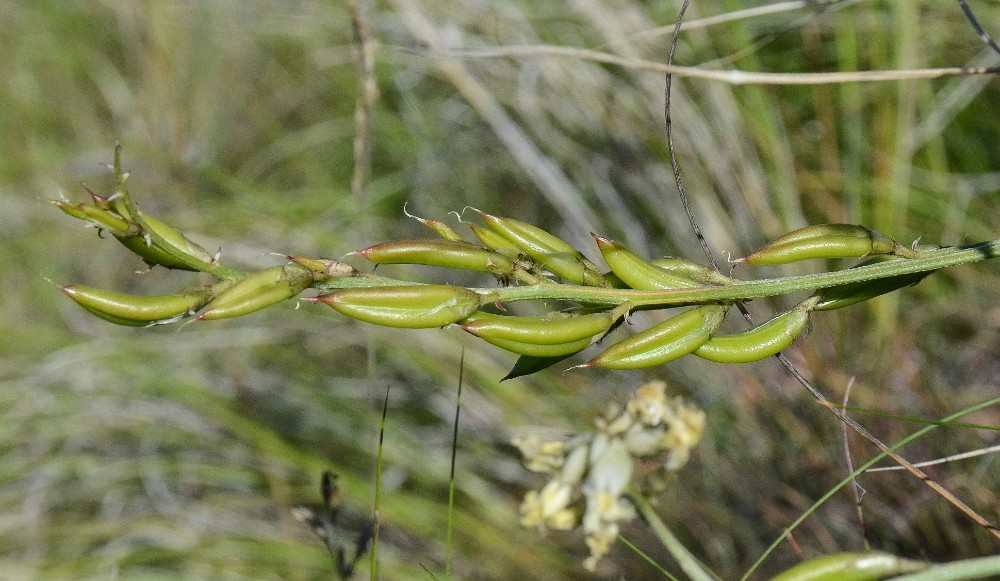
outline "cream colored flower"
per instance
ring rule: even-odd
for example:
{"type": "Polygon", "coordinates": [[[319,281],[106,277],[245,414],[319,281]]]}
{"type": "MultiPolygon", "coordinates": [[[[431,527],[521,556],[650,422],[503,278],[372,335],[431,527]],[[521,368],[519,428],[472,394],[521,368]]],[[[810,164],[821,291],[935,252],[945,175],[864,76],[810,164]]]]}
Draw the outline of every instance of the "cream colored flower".
{"type": "Polygon", "coordinates": [[[529,470],[536,472],[552,472],[559,469],[564,461],[565,445],[565,440],[556,440],[546,439],[540,434],[532,433],[513,437],[512,444],[519,449],[524,459],[523,464],[529,470]]]}
{"type": "Polygon", "coordinates": [[[669,411],[667,407],[667,400],[665,392],[666,384],[661,381],[653,381],[640,386],[635,392],[635,397],[627,403],[627,409],[638,421],[647,426],[655,426],[661,424],[665,416],[669,411]]]}
{"type": "Polygon", "coordinates": [[[591,555],[583,562],[586,569],[593,570],[617,538],[621,524],[636,517],[635,507],[623,496],[632,481],[634,458],[666,454],[665,469],[676,470],[689,460],[691,448],[701,439],[705,426],[705,414],[700,410],[687,404],[679,397],[667,398],[664,382],[650,382],[637,389],[633,398],[624,406],[611,403],[604,414],[595,419],[596,431],[557,439],[548,439],[536,434],[515,438],[514,443],[523,453],[525,466],[532,470],[554,474],[540,490],[527,492],[520,509],[522,526],[558,529],[583,528],[591,555]],[[585,501],[582,513],[569,507],[582,495],[585,501]]]}

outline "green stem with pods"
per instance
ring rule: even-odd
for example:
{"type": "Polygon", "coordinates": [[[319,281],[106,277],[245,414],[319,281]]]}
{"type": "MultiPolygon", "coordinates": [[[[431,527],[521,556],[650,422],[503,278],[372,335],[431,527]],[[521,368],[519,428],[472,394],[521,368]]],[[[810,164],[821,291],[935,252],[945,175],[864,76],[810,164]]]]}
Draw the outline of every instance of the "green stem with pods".
{"type": "MultiPolygon", "coordinates": [[[[711,286],[669,290],[641,290],[594,287],[546,282],[536,285],[499,288],[476,288],[471,290],[498,302],[510,302],[528,300],[564,300],[589,304],[614,306],[628,303],[634,307],[653,306],[670,307],[720,301],[731,301],[761,298],[923,272],[982,261],[1000,256],[1000,239],[961,246],[926,250],[921,251],[916,258],[891,260],[839,271],[739,282],[722,286],[711,286]]],[[[372,275],[333,278],[316,285],[317,290],[327,291],[345,288],[412,285],[420,283],[372,275]]]]}

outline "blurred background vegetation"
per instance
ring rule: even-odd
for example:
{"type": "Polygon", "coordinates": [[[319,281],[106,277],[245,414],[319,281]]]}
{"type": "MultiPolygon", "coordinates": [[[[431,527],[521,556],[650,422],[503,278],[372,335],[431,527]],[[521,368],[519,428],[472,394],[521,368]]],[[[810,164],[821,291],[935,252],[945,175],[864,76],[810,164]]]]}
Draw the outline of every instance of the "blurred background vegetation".
{"type": "MultiPolygon", "coordinates": [[[[442,579],[452,417],[462,349],[467,369],[458,457],[454,576],[466,579],[585,578],[581,535],[519,530],[516,511],[523,492],[542,481],[520,467],[509,437],[527,430],[582,431],[610,400],[622,400],[645,379],[660,378],[707,410],[708,434],[692,460],[655,500],[667,524],[724,579],[736,576],[803,510],[847,473],[840,426],[772,360],[730,367],[689,358],[642,372],[556,371],[498,384],[514,357],[453,330],[400,331],[360,325],[324,309],[284,306],[232,321],[138,330],[107,325],[71,304],[46,279],[138,293],[170,292],[198,277],[144,268],[134,256],[48,205],[53,198],[86,199],[81,182],[107,194],[113,145],[122,141],[133,194],[141,206],[240,267],[257,268],[276,263],[270,252],[337,257],[368,244],[426,232],[402,210],[441,220],[469,205],[543,225],[593,254],[588,229],[615,237],[646,257],[674,254],[702,260],[673,188],[662,127],[662,75],[572,58],[538,57],[445,59],[433,44],[459,49],[542,44],[587,48],[662,62],[680,3],[631,0],[376,2],[362,6],[374,39],[379,98],[372,120],[372,173],[361,196],[351,195],[355,100],[359,92],[350,14],[341,2],[138,0],[0,2],[0,192],[0,285],[0,576],[23,579],[317,579],[335,575],[327,551],[289,509],[318,501],[321,470],[339,473],[351,526],[371,514],[381,397],[391,389],[385,443],[381,572],[384,579],[442,579]]],[[[675,84],[674,118],[681,167],[707,237],[717,253],[739,255],[794,227],[832,221],[864,223],[900,240],[947,244],[1000,237],[1000,87],[993,76],[802,86],[738,86],[685,78],[675,84]]],[[[814,331],[787,353],[825,393],[838,402],[853,378],[852,405],[934,419],[996,395],[1000,355],[1000,287],[994,262],[938,272],[917,286],[864,305],[814,317],[814,331]]],[[[998,64],[951,1],[785,2],[786,10],[709,26],[697,21],[746,7],[730,0],[697,0],[678,48],[679,64],[792,73],[998,64]]],[[[996,553],[996,542],[912,477],[891,471],[862,477],[867,530],[861,530],[850,494],[837,494],[765,563],[764,572],[777,572],[805,557],[871,546],[914,558],[941,561],[996,553]]],[[[928,469],[935,477],[995,523],[999,464],[987,456],[928,469]]],[[[995,431],[945,428],[905,450],[913,461],[994,445],[995,431]]],[[[619,545],[595,573],[598,578],[660,578],[635,554],[619,545]]],[[[907,422],[859,416],[885,442],[916,429],[907,422]]],[[[673,570],[661,546],[636,521],[624,535],[673,570]]],[[[1000,22],[1000,3],[969,0],[984,24],[1000,22]]],[[[760,318],[795,299],[750,304],[760,318]]],[[[802,272],[800,267],[737,273],[747,277],[802,272]]],[[[1000,413],[992,409],[969,420],[1000,425],[1000,413]]],[[[851,437],[854,456],[867,459],[874,450],[851,437]]],[[[425,271],[397,269],[399,276],[435,276],[425,271]]]]}

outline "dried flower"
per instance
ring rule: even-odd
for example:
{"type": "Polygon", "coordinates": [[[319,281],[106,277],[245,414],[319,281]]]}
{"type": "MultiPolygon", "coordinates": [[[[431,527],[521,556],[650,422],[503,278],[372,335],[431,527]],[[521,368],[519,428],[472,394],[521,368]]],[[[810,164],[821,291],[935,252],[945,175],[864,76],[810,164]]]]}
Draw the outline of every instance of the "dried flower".
{"type": "Polygon", "coordinates": [[[650,382],[637,389],[633,397],[624,407],[612,402],[604,415],[595,418],[595,432],[571,435],[561,439],[532,434],[516,437],[513,444],[522,451],[525,466],[532,471],[552,474],[552,478],[540,489],[527,492],[520,508],[522,526],[567,530],[580,525],[585,533],[590,555],[583,564],[590,571],[609,550],[620,530],[620,523],[635,518],[635,509],[624,495],[632,480],[634,458],[665,454],[664,469],[677,470],[688,461],[691,449],[701,438],[705,425],[705,414],[678,397],[667,398],[664,382],[650,382]],[[581,497],[584,505],[582,516],[570,506],[581,497]]]}

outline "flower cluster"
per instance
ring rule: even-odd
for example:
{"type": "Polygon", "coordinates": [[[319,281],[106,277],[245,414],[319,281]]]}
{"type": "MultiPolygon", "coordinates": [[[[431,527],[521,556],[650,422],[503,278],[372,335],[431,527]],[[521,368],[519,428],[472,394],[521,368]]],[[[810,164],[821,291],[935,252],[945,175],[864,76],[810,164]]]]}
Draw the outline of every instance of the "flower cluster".
{"type": "Polygon", "coordinates": [[[665,455],[664,470],[677,470],[688,461],[691,449],[701,438],[705,425],[705,413],[676,397],[668,398],[664,382],[651,382],[640,386],[624,407],[613,403],[606,412],[595,420],[596,431],[551,440],[537,434],[516,437],[513,442],[521,451],[528,470],[552,474],[552,478],[541,488],[527,492],[520,509],[522,526],[566,530],[582,526],[590,553],[583,566],[592,571],[603,555],[607,553],[619,532],[619,523],[635,518],[635,509],[624,495],[632,480],[634,458],[665,455]]]}

